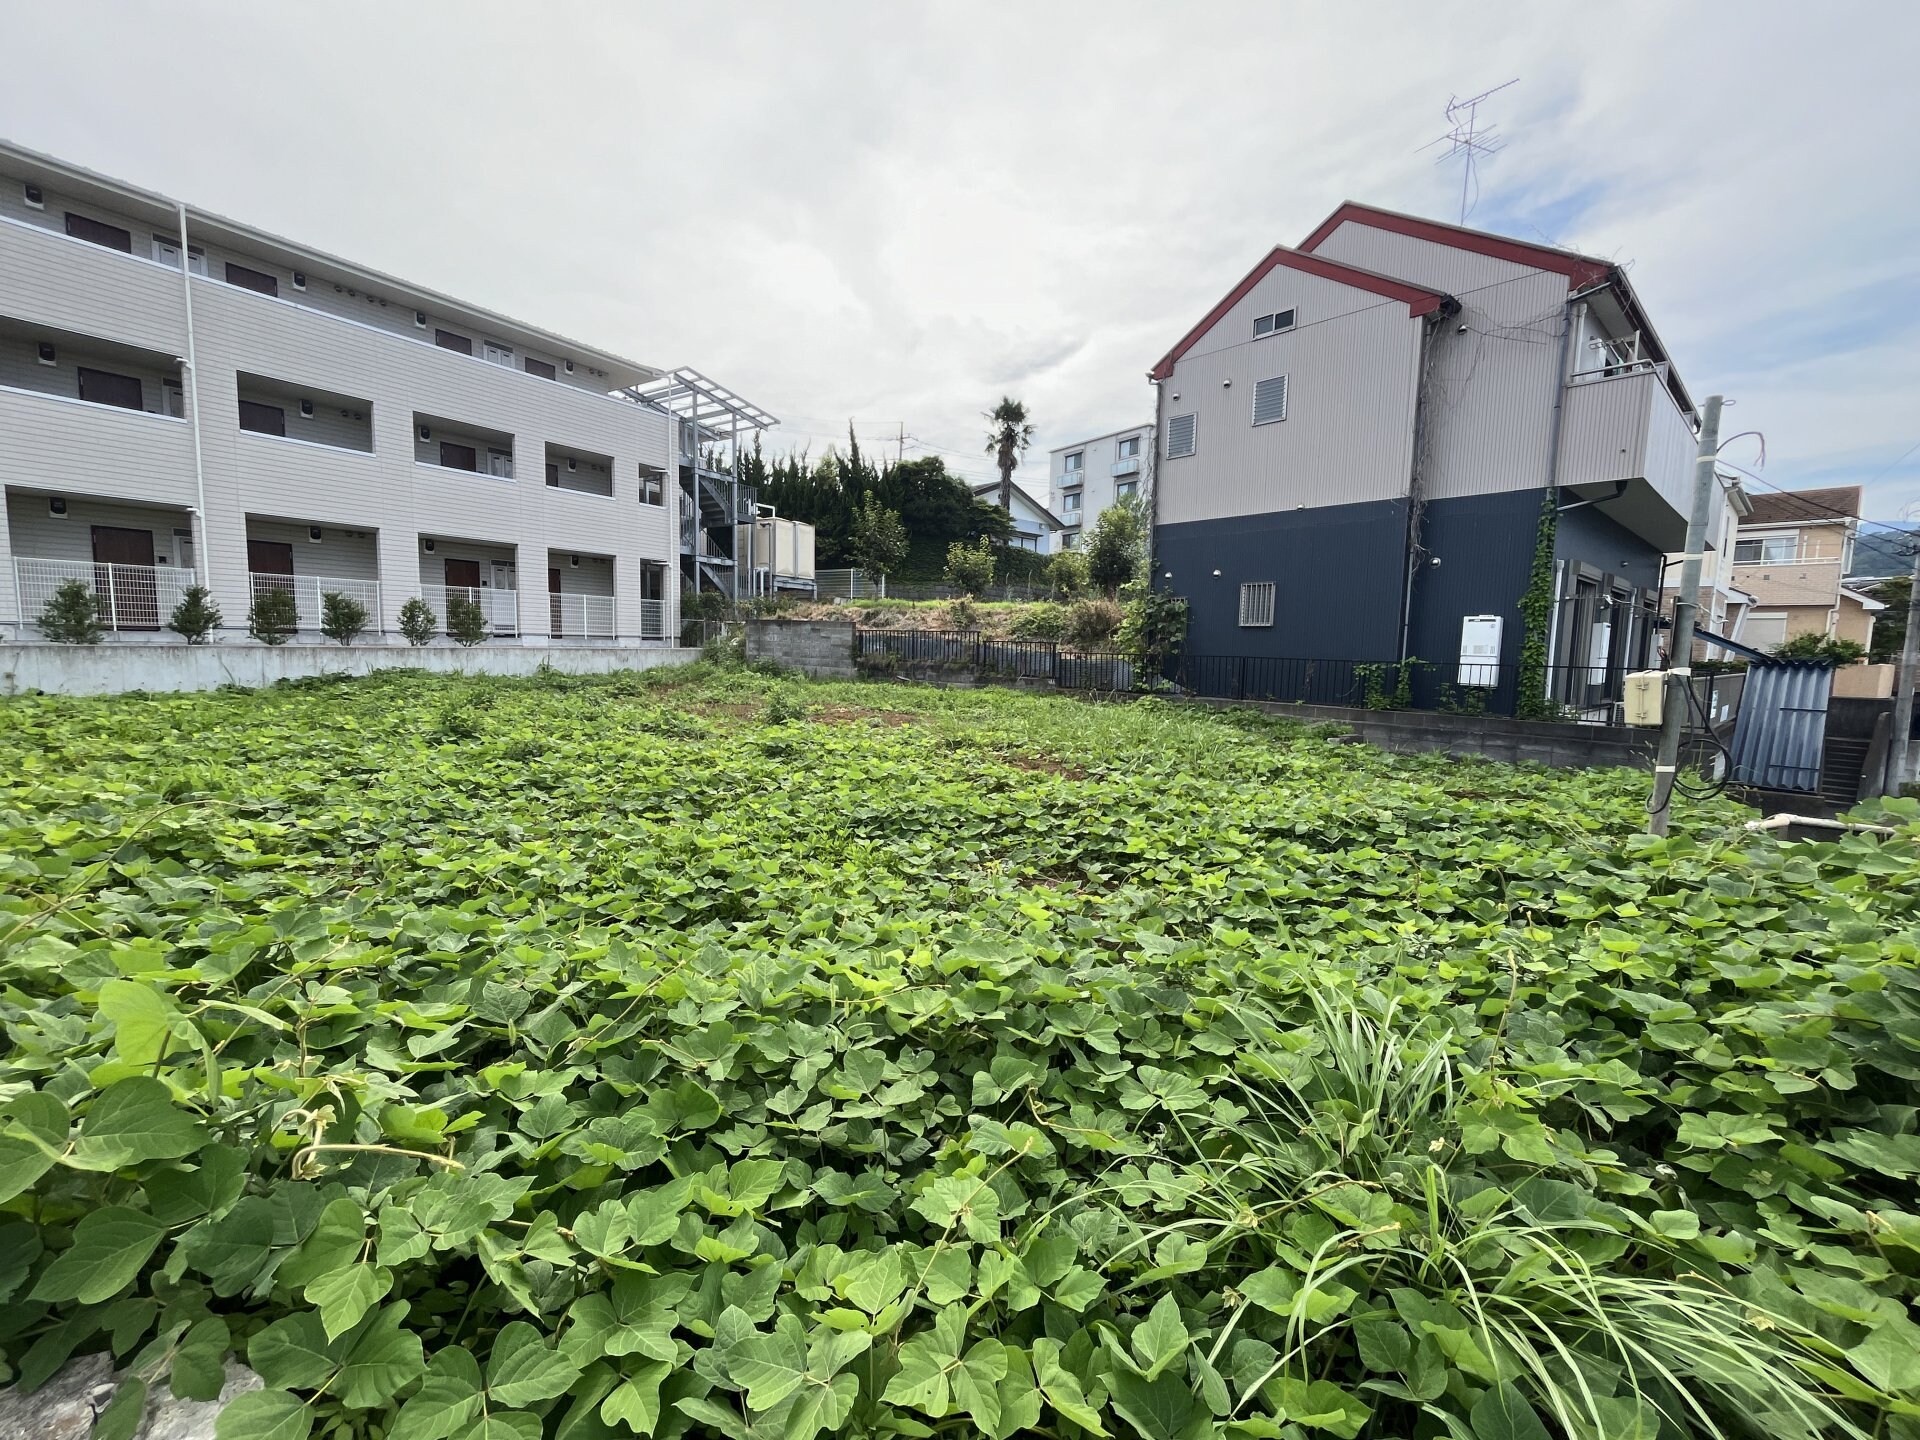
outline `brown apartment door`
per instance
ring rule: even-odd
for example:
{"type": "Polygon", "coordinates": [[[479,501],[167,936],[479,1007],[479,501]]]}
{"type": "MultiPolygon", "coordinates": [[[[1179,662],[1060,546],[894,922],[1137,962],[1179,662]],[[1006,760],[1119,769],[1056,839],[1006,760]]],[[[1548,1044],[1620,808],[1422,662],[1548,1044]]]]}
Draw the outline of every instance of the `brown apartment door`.
{"type": "Polygon", "coordinates": [[[252,577],[251,584],[252,593],[257,594],[263,589],[282,589],[291,594],[294,590],[294,570],[291,543],[248,539],[248,566],[252,577]]]}
{"type": "Polygon", "coordinates": [[[95,566],[95,589],[105,604],[108,622],[113,628],[158,630],[160,622],[153,539],[151,530],[96,525],[91,528],[92,553],[95,566]]]}
{"type": "Polygon", "coordinates": [[[549,567],[548,576],[550,599],[550,634],[556,637],[563,636],[562,591],[559,568],[549,567]]]}
{"type": "Polygon", "coordinates": [[[444,561],[445,573],[445,585],[449,588],[463,588],[476,591],[480,586],[480,567],[478,561],[469,559],[454,559],[450,558],[444,561]]]}

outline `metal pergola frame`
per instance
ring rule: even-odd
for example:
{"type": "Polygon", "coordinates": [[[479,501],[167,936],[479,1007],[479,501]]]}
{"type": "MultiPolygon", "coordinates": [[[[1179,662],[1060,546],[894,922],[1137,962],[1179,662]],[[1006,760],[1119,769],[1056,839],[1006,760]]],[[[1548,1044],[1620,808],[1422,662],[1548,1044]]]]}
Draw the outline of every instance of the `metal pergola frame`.
{"type": "MultiPolygon", "coordinates": [[[[645,384],[627,388],[625,394],[694,428],[691,460],[694,472],[694,572],[697,577],[700,568],[698,490],[703,472],[701,449],[703,444],[725,445],[728,453],[729,525],[739,524],[739,469],[741,433],[753,433],[779,425],[779,418],[691,367],[678,367],[645,384]]],[[[747,533],[748,553],[744,560],[736,553],[731,574],[733,600],[740,599],[743,568],[750,587],[754,570],[753,546],[758,527],[750,524],[747,533]]]]}

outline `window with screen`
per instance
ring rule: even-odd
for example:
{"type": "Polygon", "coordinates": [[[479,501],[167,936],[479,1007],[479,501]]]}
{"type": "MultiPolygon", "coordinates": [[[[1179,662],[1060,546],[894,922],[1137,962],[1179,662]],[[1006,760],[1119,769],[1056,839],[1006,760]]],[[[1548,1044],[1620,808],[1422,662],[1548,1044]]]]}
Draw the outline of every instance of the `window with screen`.
{"type": "Polygon", "coordinates": [[[1251,582],[1240,585],[1239,626],[1248,628],[1271,627],[1274,621],[1275,595],[1275,582],[1251,582]]]}

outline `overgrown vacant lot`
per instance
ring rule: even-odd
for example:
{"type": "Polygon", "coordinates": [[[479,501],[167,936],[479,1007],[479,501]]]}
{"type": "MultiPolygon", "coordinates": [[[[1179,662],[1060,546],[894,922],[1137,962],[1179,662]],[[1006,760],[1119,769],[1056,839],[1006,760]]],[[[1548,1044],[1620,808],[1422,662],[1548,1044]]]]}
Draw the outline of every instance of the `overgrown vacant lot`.
{"type": "MultiPolygon", "coordinates": [[[[239,695],[0,703],[0,1340],[14,1384],[38,1385],[72,1352],[110,1349],[157,1391],[210,1395],[231,1353],[266,1380],[222,1416],[224,1440],[816,1436],[1466,1437],[1915,1436],[1920,1397],[1916,963],[1920,806],[1886,811],[1901,835],[1795,846],[1743,832],[1734,806],[1693,807],[1668,843],[1638,837],[1643,779],[1387,757],[1257,718],[888,686],[832,686],[700,670],[590,681],[468,682],[397,676],[239,695]]],[[[95,1433],[128,1435],[143,1396],[125,1386],[95,1433]]]]}

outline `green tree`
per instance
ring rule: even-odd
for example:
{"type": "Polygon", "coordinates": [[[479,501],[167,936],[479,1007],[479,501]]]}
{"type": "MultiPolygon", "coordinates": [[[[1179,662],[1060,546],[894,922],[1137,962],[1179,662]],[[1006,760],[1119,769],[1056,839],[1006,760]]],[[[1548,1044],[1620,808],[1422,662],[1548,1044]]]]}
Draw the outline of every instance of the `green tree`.
{"type": "Polygon", "coordinates": [[[1071,598],[1084,593],[1090,584],[1086,558],[1080,550],[1061,550],[1050,556],[1047,571],[1048,580],[1056,596],[1071,598]]]}
{"type": "Polygon", "coordinates": [[[485,613],[477,600],[457,590],[449,590],[448,598],[447,634],[458,644],[470,648],[488,639],[489,627],[485,613]]]}
{"type": "Polygon", "coordinates": [[[325,592],[322,596],[322,634],[346,647],[365,630],[369,617],[365,606],[354,598],[338,592],[325,592]]]}
{"type": "Polygon", "coordinates": [[[281,646],[297,631],[298,619],[295,598],[290,590],[275,585],[260,590],[254,597],[248,611],[248,630],[252,637],[269,646],[281,646]]]}
{"type": "Polygon", "coordinates": [[[978,596],[992,584],[995,567],[995,555],[992,545],[984,539],[971,544],[955,541],[949,546],[943,577],[970,598],[978,596]]]}
{"type": "Polygon", "coordinates": [[[1810,632],[1792,637],[1777,647],[1773,653],[1779,658],[1824,661],[1839,665],[1852,664],[1866,656],[1866,648],[1855,641],[1810,632]]]}
{"type": "Polygon", "coordinates": [[[850,555],[857,567],[871,576],[884,577],[896,571],[905,560],[909,549],[909,537],[898,513],[883,506],[873,495],[866,495],[855,509],[849,546],[850,555]]]}
{"type": "Polygon", "coordinates": [[[1032,442],[1036,432],[1024,404],[1009,397],[1005,397],[992,409],[984,414],[990,426],[986,438],[986,452],[992,456],[1000,474],[999,508],[1010,515],[1012,500],[1012,477],[1022,455],[1032,442]]]}
{"type": "Polygon", "coordinates": [[[38,619],[38,625],[45,639],[56,643],[93,645],[101,642],[105,635],[103,604],[90,585],[78,578],[61,582],[48,599],[38,619]]]}
{"type": "Polygon", "coordinates": [[[193,585],[185,591],[173,611],[169,621],[169,628],[182,636],[189,645],[204,644],[209,634],[223,623],[223,617],[217,605],[212,602],[209,590],[202,585],[193,585]]]}
{"type": "Polygon", "coordinates": [[[1145,529],[1143,509],[1137,499],[1131,498],[1114,503],[1102,511],[1083,547],[1089,582],[1110,597],[1140,576],[1144,569],[1145,529]]]}
{"type": "Polygon", "coordinates": [[[399,629],[411,646],[419,647],[428,644],[437,632],[439,624],[438,616],[423,598],[416,596],[406,601],[401,608],[399,615],[399,629]]]}

